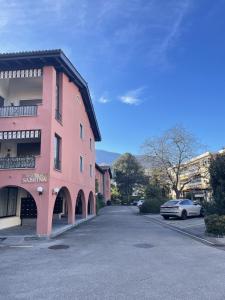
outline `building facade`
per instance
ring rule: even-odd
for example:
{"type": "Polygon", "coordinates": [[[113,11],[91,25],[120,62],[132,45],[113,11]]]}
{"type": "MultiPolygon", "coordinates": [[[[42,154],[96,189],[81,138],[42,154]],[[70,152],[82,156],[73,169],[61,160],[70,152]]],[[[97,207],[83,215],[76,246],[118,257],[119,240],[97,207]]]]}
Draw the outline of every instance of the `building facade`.
{"type": "MultiPolygon", "coordinates": [[[[182,166],[182,170],[179,179],[179,187],[186,183],[183,189],[181,197],[185,198],[188,197],[201,202],[206,201],[210,201],[212,198],[212,189],[210,183],[210,175],[209,170],[210,164],[213,158],[217,155],[224,155],[225,151],[224,149],[217,152],[206,152],[200,155],[193,158],[187,162],[182,166]]],[[[175,194],[176,193],[172,192],[172,197],[175,198],[175,194]]]]}
{"type": "Polygon", "coordinates": [[[95,214],[95,141],[100,141],[101,137],[90,96],[87,84],[61,50],[0,54],[0,204],[0,229],[25,223],[29,220],[36,220],[36,234],[46,236],[50,235],[55,224],[61,221],[72,225],[80,218],[87,218],[88,214],[95,214]]]}
{"type": "Polygon", "coordinates": [[[192,200],[197,200],[201,202],[204,201],[210,201],[212,194],[210,183],[209,168],[211,160],[213,157],[213,153],[207,152],[192,159],[185,164],[182,169],[179,180],[179,185],[182,186],[186,182],[188,183],[184,187],[182,194],[184,198],[188,196],[192,198],[192,200]]]}
{"type": "Polygon", "coordinates": [[[111,183],[112,175],[111,170],[109,166],[95,164],[95,168],[96,184],[96,192],[102,194],[104,198],[105,204],[109,201],[111,200],[111,183]]]}

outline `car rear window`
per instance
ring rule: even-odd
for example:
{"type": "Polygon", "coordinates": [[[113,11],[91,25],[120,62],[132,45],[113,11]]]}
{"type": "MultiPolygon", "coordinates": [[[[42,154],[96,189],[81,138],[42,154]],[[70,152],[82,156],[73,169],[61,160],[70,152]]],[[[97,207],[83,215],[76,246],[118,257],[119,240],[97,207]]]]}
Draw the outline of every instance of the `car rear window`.
{"type": "Polygon", "coordinates": [[[167,201],[164,205],[175,205],[179,203],[179,201],[175,200],[169,200],[171,201],[167,201]]]}

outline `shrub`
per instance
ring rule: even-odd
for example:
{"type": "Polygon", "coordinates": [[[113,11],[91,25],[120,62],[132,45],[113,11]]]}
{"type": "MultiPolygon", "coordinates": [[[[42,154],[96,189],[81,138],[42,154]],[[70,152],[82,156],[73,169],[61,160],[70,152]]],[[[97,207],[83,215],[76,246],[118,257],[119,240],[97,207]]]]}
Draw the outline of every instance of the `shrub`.
{"type": "Polygon", "coordinates": [[[143,213],[159,213],[160,211],[160,207],[164,202],[165,204],[165,200],[157,198],[151,198],[153,199],[149,199],[145,200],[145,201],[140,208],[140,212],[143,213]]]}
{"type": "Polygon", "coordinates": [[[216,210],[216,214],[221,215],[225,215],[225,156],[223,155],[217,155],[211,162],[209,170],[210,176],[210,183],[212,187],[213,193],[213,198],[214,210],[216,210]]]}
{"type": "Polygon", "coordinates": [[[208,216],[204,219],[206,227],[206,232],[212,234],[220,236],[224,236],[225,234],[225,215],[221,216],[217,215],[218,214],[213,214],[208,216]]]}
{"type": "Polygon", "coordinates": [[[96,213],[98,213],[99,209],[100,209],[105,206],[104,197],[101,193],[97,193],[99,194],[96,196],[96,213]]]}

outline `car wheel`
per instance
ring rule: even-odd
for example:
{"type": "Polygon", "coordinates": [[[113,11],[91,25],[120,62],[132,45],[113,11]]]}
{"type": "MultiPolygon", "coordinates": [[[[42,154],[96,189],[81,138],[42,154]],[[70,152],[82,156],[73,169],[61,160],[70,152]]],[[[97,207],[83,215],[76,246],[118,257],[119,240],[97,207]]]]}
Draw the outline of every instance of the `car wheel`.
{"type": "Polygon", "coordinates": [[[202,208],[201,207],[200,213],[200,217],[204,217],[205,215],[204,209],[202,208]]]}
{"type": "Polygon", "coordinates": [[[169,216],[163,216],[164,219],[167,220],[169,219],[169,216]]]}
{"type": "Polygon", "coordinates": [[[183,220],[187,219],[187,211],[185,210],[183,210],[181,216],[182,221],[183,220]]]}

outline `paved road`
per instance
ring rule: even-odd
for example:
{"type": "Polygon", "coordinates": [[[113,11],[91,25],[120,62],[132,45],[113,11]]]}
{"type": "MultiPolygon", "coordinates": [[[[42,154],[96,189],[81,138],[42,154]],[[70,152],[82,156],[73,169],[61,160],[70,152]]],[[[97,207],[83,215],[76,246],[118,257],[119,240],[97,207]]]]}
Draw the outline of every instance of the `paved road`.
{"type": "Polygon", "coordinates": [[[131,207],[106,207],[101,212],[100,216],[76,229],[70,231],[59,238],[48,242],[39,242],[31,241],[26,244],[27,248],[0,247],[0,299],[127,299],[214,299],[225,299],[225,251],[207,246],[183,235],[146,219],[145,217],[137,215],[131,207]],[[49,245],[60,244],[69,245],[69,249],[59,250],[49,250],[49,245]]]}

